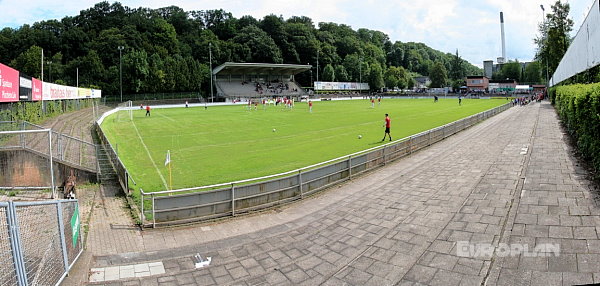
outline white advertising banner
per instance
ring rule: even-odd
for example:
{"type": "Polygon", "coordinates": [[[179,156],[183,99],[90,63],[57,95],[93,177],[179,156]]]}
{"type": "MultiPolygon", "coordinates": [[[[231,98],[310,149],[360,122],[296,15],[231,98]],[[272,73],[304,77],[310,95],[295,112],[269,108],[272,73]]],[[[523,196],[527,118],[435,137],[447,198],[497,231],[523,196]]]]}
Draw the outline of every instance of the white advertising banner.
{"type": "Polygon", "coordinates": [[[44,82],[42,91],[43,95],[43,100],[58,100],[71,99],[75,99],[79,98],[78,95],[78,89],[75,87],[61,85],[49,83],[44,82]]]}
{"type": "Polygon", "coordinates": [[[315,90],[369,90],[369,86],[368,83],[346,82],[324,82],[316,81],[314,86],[315,90]]]}

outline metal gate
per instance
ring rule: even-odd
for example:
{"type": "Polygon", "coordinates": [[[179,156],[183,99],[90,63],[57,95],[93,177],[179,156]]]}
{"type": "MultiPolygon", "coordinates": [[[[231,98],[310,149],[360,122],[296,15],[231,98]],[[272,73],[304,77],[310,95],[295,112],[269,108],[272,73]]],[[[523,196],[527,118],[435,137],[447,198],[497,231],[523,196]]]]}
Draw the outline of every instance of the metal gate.
{"type": "Polygon", "coordinates": [[[33,202],[0,202],[0,285],[56,285],[60,284],[83,251],[82,238],[78,200],[55,200],[57,201],[33,202]]]}

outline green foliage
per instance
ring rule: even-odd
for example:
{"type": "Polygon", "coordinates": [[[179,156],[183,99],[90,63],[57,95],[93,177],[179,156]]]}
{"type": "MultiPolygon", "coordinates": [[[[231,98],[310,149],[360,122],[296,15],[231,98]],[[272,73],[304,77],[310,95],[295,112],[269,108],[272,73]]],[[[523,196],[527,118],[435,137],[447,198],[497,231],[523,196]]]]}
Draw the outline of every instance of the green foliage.
{"type": "Polygon", "coordinates": [[[113,146],[118,144],[120,157],[137,184],[136,188],[152,192],[166,189],[161,176],[169,183],[169,169],[163,165],[167,150],[170,150],[173,188],[179,188],[213,184],[273,174],[291,170],[370,148],[380,144],[384,132],[382,125],[385,113],[389,113],[392,119],[391,135],[395,140],[430,129],[506,103],[505,99],[491,100],[464,99],[462,106],[458,106],[454,100],[442,98],[436,105],[428,99],[386,99],[373,110],[368,100],[313,102],[313,112],[309,114],[307,102],[296,103],[293,111],[284,111],[281,107],[269,106],[265,110],[249,111],[239,106],[226,106],[210,107],[206,110],[202,107],[154,109],[151,117],[145,117],[143,109],[134,111],[132,121],[118,121],[119,114],[113,114],[103,121],[102,127],[113,146]],[[359,134],[364,138],[356,139],[359,134]]]}
{"type": "Polygon", "coordinates": [[[335,72],[336,80],[340,82],[346,82],[350,81],[350,78],[344,66],[342,65],[337,65],[335,69],[335,72]]]}
{"type": "MultiPolygon", "coordinates": [[[[78,15],[57,20],[40,21],[32,25],[24,25],[17,29],[5,28],[0,31],[0,61],[7,63],[31,76],[39,78],[41,74],[40,55],[43,47],[46,60],[44,74],[44,80],[76,86],[78,68],[80,86],[100,86],[105,96],[118,96],[120,89],[120,59],[123,64],[123,93],[163,93],[196,91],[201,88],[203,94],[209,94],[209,43],[211,45],[213,68],[225,62],[250,62],[304,64],[316,65],[318,53],[320,74],[327,65],[334,67],[335,78],[339,81],[359,81],[368,82],[372,73],[371,66],[379,66],[383,73],[392,66],[420,74],[428,74],[435,61],[439,61],[452,73],[451,77],[481,74],[481,70],[455,55],[434,50],[421,43],[392,42],[384,32],[361,28],[355,31],[348,25],[332,23],[319,23],[317,28],[310,18],[303,16],[293,16],[288,19],[275,15],[269,15],[260,20],[247,15],[237,19],[229,11],[215,10],[185,11],[179,7],[173,6],[156,9],[127,7],[117,2],[111,4],[105,1],[81,11],[78,15]],[[117,46],[123,46],[121,57],[117,46]]],[[[310,72],[296,75],[296,79],[303,86],[309,86],[310,72]]],[[[406,86],[411,86],[410,79],[406,77],[406,86]]],[[[383,86],[383,80],[375,85],[383,86]]]]}
{"type": "Polygon", "coordinates": [[[450,72],[450,79],[454,81],[458,80],[462,80],[465,76],[465,70],[463,66],[464,64],[458,53],[458,49],[455,55],[452,60],[450,72]]]}
{"type": "Polygon", "coordinates": [[[522,76],[522,80],[524,83],[533,84],[542,84],[544,81],[541,72],[541,66],[539,62],[535,61],[530,63],[525,67],[525,68],[524,72],[522,76]]]}
{"type": "Polygon", "coordinates": [[[446,69],[442,63],[440,62],[436,62],[431,68],[429,71],[429,76],[431,80],[431,87],[434,88],[438,88],[445,87],[448,79],[447,77],[447,73],[446,69]]]}
{"type": "Polygon", "coordinates": [[[335,71],[332,65],[331,64],[327,64],[323,70],[322,81],[332,82],[336,81],[336,78],[335,71]]]}
{"type": "Polygon", "coordinates": [[[401,89],[405,89],[407,86],[408,79],[408,75],[403,67],[398,67],[392,66],[387,69],[387,70],[385,74],[385,83],[388,88],[393,88],[397,87],[401,89]]]}
{"type": "Polygon", "coordinates": [[[27,121],[33,123],[39,123],[48,118],[51,118],[60,114],[71,111],[92,106],[92,101],[97,101],[100,99],[80,99],[78,100],[66,100],[62,101],[58,100],[52,101],[22,102],[6,103],[7,108],[0,111],[0,121],[27,121]]]}
{"type": "Polygon", "coordinates": [[[498,74],[499,79],[512,79],[517,81],[518,83],[521,79],[521,65],[517,60],[513,61],[511,61],[507,63],[503,64],[499,75],[498,74]]]}
{"type": "Polygon", "coordinates": [[[382,70],[381,65],[377,62],[370,64],[369,79],[369,85],[370,89],[374,91],[378,91],[382,88],[384,87],[383,71],[382,70]]]}
{"type": "Polygon", "coordinates": [[[600,134],[600,82],[593,84],[580,84],[565,86],[560,86],[552,90],[552,98],[558,112],[562,120],[569,132],[576,141],[577,147],[585,159],[590,161],[595,171],[596,178],[600,178],[600,139],[598,135],[600,134]]]}
{"type": "Polygon", "coordinates": [[[12,67],[24,73],[33,76],[31,77],[41,78],[41,59],[42,49],[39,47],[34,45],[27,50],[22,53],[10,63],[12,67]]]}
{"type": "Polygon", "coordinates": [[[562,58],[566,52],[571,41],[570,35],[574,22],[569,17],[570,6],[569,3],[562,3],[561,0],[557,0],[551,7],[552,12],[545,15],[546,16],[544,22],[539,25],[540,36],[539,36],[533,40],[537,46],[536,59],[542,63],[542,72],[546,74],[546,67],[548,67],[548,74],[552,75],[558,66],[562,58]]]}

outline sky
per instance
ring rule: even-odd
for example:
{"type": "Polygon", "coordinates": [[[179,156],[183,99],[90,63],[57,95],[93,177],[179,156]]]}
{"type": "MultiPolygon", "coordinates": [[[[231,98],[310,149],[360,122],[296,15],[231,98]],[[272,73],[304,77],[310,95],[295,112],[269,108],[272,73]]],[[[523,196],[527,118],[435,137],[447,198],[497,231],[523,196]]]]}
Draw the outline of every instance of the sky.
{"type": "MultiPolygon", "coordinates": [[[[506,47],[506,57],[511,60],[531,61],[536,53],[533,41],[537,34],[538,25],[543,19],[542,4],[547,14],[555,0],[377,0],[197,0],[122,0],[122,4],[133,8],[142,7],[157,8],[174,5],[187,11],[221,9],[232,13],[236,19],[248,14],[258,19],[270,14],[281,15],[286,19],[292,16],[306,16],[312,19],[316,26],[320,22],[330,22],[349,25],[355,30],[362,28],[381,31],[387,34],[392,42],[421,42],[442,52],[455,53],[457,49],[460,56],[480,68],[485,60],[494,60],[501,55],[501,43],[499,13],[504,12],[506,47]]],[[[0,0],[0,27],[18,28],[24,24],[32,24],[39,21],[78,15],[80,11],[91,7],[101,0],[0,0]]],[[[574,20],[573,37],[579,29],[595,0],[561,0],[569,3],[571,7],[570,17],[574,20]]]]}

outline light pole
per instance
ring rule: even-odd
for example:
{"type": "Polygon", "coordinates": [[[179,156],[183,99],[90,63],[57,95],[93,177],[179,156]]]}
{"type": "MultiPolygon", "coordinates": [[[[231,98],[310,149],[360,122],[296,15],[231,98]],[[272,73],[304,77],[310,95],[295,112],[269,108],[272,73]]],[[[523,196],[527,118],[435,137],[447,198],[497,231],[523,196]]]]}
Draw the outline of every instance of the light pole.
{"type": "Polygon", "coordinates": [[[122,50],[125,48],[122,46],[118,46],[119,54],[120,63],[119,67],[120,73],[120,100],[122,103],[123,99],[122,84],[122,50]]]}
{"type": "Polygon", "coordinates": [[[317,51],[317,64],[316,77],[318,83],[319,81],[319,55],[320,51],[318,49],[317,51]]]}
{"type": "Polygon", "coordinates": [[[215,101],[214,100],[213,97],[213,78],[212,61],[212,50],[211,52],[212,43],[209,43],[209,56],[210,74],[210,86],[211,102],[215,101]]]}
{"type": "MultiPolygon", "coordinates": [[[[313,87],[314,90],[314,85],[312,71],[312,67],[311,65],[310,74],[310,83],[313,87]]],[[[310,63],[306,64],[309,65],[310,65],[310,63]]]]}
{"type": "MultiPolygon", "coordinates": [[[[540,7],[542,11],[543,29],[547,29],[545,22],[545,10],[543,5],[541,3],[540,7]]],[[[546,54],[546,60],[545,58],[546,64],[546,85],[547,87],[549,83],[548,72],[549,74],[548,67],[548,59],[546,54]]],[[[547,40],[548,34],[546,30],[546,32],[545,40],[547,44],[547,40]]],[[[545,54],[548,52],[544,53],[545,54]]],[[[544,57],[543,55],[542,58],[544,57]]]]}
{"type": "Polygon", "coordinates": [[[78,89],[79,85],[79,69],[77,66],[76,71],[76,86],[78,89]]]}
{"type": "Polygon", "coordinates": [[[52,61],[47,61],[47,62],[49,69],[49,82],[52,82],[52,78],[51,75],[52,77],[51,71],[51,67],[52,61]]]}
{"type": "Polygon", "coordinates": [[[363,58],[364,57],[360,56],[359,69],[359,93],[362,93],[362,64],[363,58]]]}
{"type": "Polygon", "coordinates": [[[43,83],[44,77],[44,51],[42,47],[41,54],[41,80],[43,83]]]}

